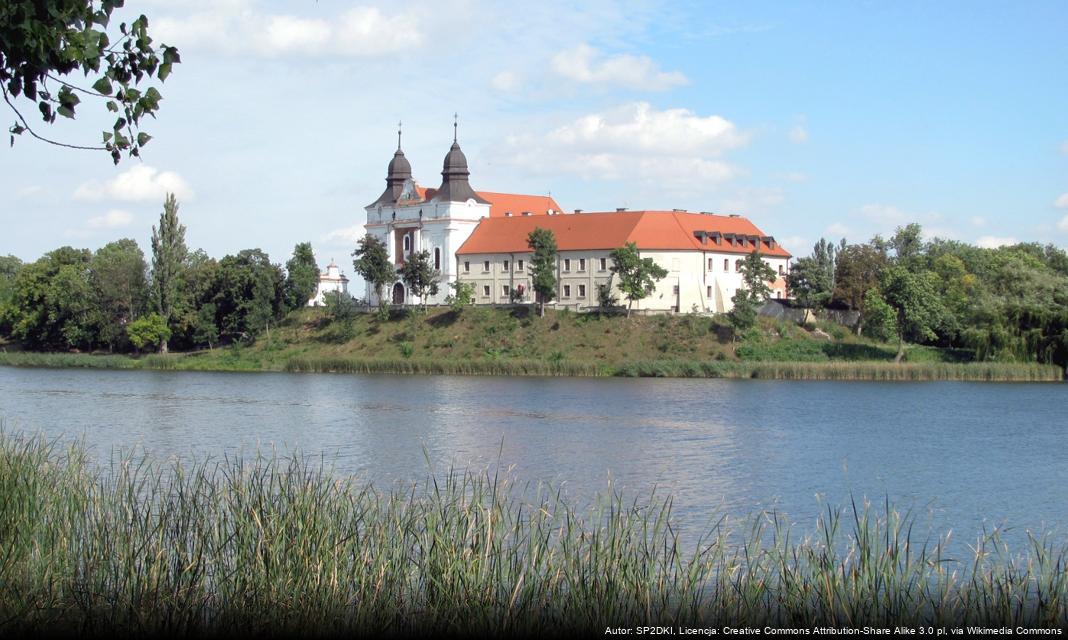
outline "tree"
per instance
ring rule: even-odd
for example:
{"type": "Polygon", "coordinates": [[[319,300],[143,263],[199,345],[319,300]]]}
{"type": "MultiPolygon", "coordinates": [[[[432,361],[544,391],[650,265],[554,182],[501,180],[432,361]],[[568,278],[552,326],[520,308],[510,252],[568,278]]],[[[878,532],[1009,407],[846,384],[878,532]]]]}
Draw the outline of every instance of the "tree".
{"type": "Polygon", "coordinates": [[[536,294],[536,299],[539,304],[539,316],[544,317],[545,302],[550,302],[555,298],[557,282],[556,274],[557,264],[557,244],[552,230],[536,227],[528,236],[528,246],[533,252],[530,267],[532,286],[536,294]]]}
{"type": "Polygon", "coordinates": [[[769,283],[774,281],[776,275],[774,271],[764,260],[758,250],[754,249],[743,261],[741,267],[741,272],[743,284],[732,297],[733,306],[727,317],[736,334],[755,325],[759,307],[770,297],[771,289],[769,283]]]}
{"type": "Polygon", "coordinates": [[[839,248],[822,238],[814,245],[811,257],[804,257],[796,260],[786,278],[788,289],[802,307],[809,309],[825,306],[831,299],[835,285],[835,261],[839,248]]]}
{"type": "Polygon", "coordinates": [[[904,355],[904,346],[906,338],[914,340],[929,340],[936,337],[935,329],[943,319],[944,309],[938,297],[929,272],[914,274],[905,266],[895,265],[888,268],[883,274],[881,292],[886,303],[896,313],[896,328],[898,339],[898,351],[894,362],[899,363],[904,355]]]}
{"type": "Polygon", "coordinates": [[[172,347],[188,349],[208,344],[210,349],[219,338],[216,306],[213,302],[218,292],[219,263],[200,249],[188,254],[179,278],[177,299],[174,312],[175,316],[170,323],[172,334],[168,344],[172,347]],[[204,307],[211,307],[211,314],[204,311],[204,307]],[[210,320],[212,327],[206,326],[210,320]]]}
{"type": "Polygon", "coordinates": [[[199,345],[207,343],[209,350],[213,350],[214,345],[219,341],[219,331],[216,318],[217,312],[217,306],[212,303],[206,303],[198,309],[192,328],[192,338],[194,343],[199,345]]]}
{"type": "Polygon", "coordinates": [[[319,278],[319,272],[310,241],[296,244],[292,257],[286,264],[286,270],[285,295],[287,308],[291,310],[305,306],[315,293],[319,278]]]}
{"type": "Polygon", "coordinates": [[[140,129],[140,123],[147,116],[155,117],[162,96],[155,87],[139,88],[154,77],[163,83],[180,59],[177,48],[163,44],[156,47],[148,33],[148,17],[141,15],[129,23],[119,23],[118,32],[107,33],[113,9],[123,6],[125,0],[5,0],[0,20],[0,93],[17,117],[10,130],[12,146],[15,136],[26,132],[44,142],[70,148],[106,151],[117,165],[123,153],[136,157],[152,137],[140,129]],[[76,145],[54,141],[36,132],[15,104],[20,100],[35,106],[45,124],[53,124],[57,115],[73,119],[83,96],[105,105],[107,111],[120,114],[110,129],[104,131],[100,146],[76,145]],[[90,87],[80,86],[67,77],[79,71],[85,79],[96,78],[90,87]]]}
{"type": "Polygon", "coordinates": [[[429,251],[423,250],[410,255],[403,265],[397,269],[397,273],[413,295],[420,297],[424,314],[427,309],[427,297],[437,295],[439,288],[439,280],[438,273],[434,270],[429,251]]]}
{"type": "Polygon", "coordinates": [[[628,301],[627,317],[630,317],[634,302],[645,298],[655,290],[656,283],[667,276],[667,270],[660,266],[651,258],[641,258],[636,243],[628,242],[622,247],[613,250],[610,255],[613,265],[610,269],[612,273],[620,278],[619,289],[628,301]]]}
{"type": "Polygon", "coordinates": [[[126,328],[137,317],[142,313],[146,306],[148,289],[146,274],[147,266],[143,253],[135,241],[131,239],[123,239],[108,244],[96,251],[89,264],[90,280],[94,290],[98,324],[96,340],[107,346],[109,350],[123,349],[128,338],[126,328]]]}
{"type": "MultiPolygon", "coordinates": [[[[154,309],[162,317],[169,327],[174,318],[180,290],[179,286],[188,253],[184,240],[185,227],[178,223],[178,203],[173,193],[167,193],[158,228],[153,225],[152,232],[152,300],[154,309]]],[[[168,353],[168,346],[165,340],[160,349],[161,353],[168,353]]]]}
{"type": "Polygon", "coordinates": [[[888,259],[880,240],[876,237],[871,243],[860,245],[849,245],[837,252],[835,268],[835,285],[832,301],[861,312],[861,320],[857,323],[856,332],[860,336],[864,323],[865,297],[869,290],[880,287],[882,273],[888,264],[888,259]]]}
{"type": "Polygon", "coordinates": [[[9,333],[11,329],[10,311],[9,307],[12,297],[16,278],[23,265],[20,259],[11,255],[6,256],[0,256],[0,336],[9,333]]]}
{"type": "Polygon", "coordinates": [[[453,293],[447,296],[445,301],[451,308],[457,314],[461,313],[465,307],[470,306],[474,301],[474,284],[468,283],[457,280],[448,284],[453,289],[453,293]]]}
{"type": "Polygon", "coordinates": [[[89,265],[92,255],[88,250],[72,248],[68,246],[52,251],[35,262],[22,267],[15,278],[8,309],[8,321],[12,328],[12,335],[34,349],[83,349],[92,347],[96,333],[94,323],[94,295],[89,279],[89,265]]]}
{"type": "Polygon", "coordinates": [[[916,223],[911,223],[903,227],[898,227],[890,241],[890,246],[895,250],[895,263],[916,268],[916,262],[925,252],[926,246],[922,238],[922,227],[916,223]]]}
{"type": "Polygon", "coordinates": [[[352,254],[355,258],[353,263],[356,273],[362,276],[373,291],[380,307],[384,308],[386,303],[383,297],[383,292],[386,287],[396,282],[397,274],[389,258],[387,247],[383,241],[376,237],[369,234],[359,241],[357,249],[352,254]]]}
{"type": "Polygon", "coordinates": [[[131,323],[127,329],[129,340],[138,350],[158,346],[162,352],[171,335],[171,331],[163,317],[156,313],[152,313],[131,323]]]}
{"type": "Polygon", "coordinates": [[[284,314],[284,275],[280,267],[271,263],[267,254],[258,248],[240,251],[236,256],[229,255],[220,260],[216,293],[213,301],[216,305],[220,334],[245,338],[254,337],[264,330],[269,331],[270,323],[284,314]]]}

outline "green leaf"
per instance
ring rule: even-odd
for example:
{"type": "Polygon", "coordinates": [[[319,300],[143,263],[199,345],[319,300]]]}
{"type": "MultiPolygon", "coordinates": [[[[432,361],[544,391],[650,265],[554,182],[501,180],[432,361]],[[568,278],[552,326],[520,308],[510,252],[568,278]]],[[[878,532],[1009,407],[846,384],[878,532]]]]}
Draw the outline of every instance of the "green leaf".
{"type": "Polygon", "coordinates": [[[108,143],[114,135],[110,132],[105,132],[107,131],[103,132],[102,131],[103,141],[104,143],[108,143]]]}
{"type": "Polygon", "coordinates": [[[138,134],[137,138],[137,142],[138,146],[143,146],[147,144],[152,138],[152,136],[144,132],[138,134]]]}
{"type": "Polygon", "coordinates": [[[106,95],[110,95],[112,92],[112,86],[110,82],[105,76],[99,79],[92,85],[94,90],[101,94],[106,95]]]}
{"type": "Polygon", "coordinates": [[[62,104],[57,110],[57,112],[65,117],[73,119],[74,117],[74,110],[62,104]]]}
{"type": "Polygon", "coordinates": [[[171,63],[165,63],[159,66],[157,76],[160,81],[164,81],[171,72],[171,63]]]}
{"type": "Polygon", "coordinates": [[[114,112],[118,112],[119,109],[117,103],[114,101],[108,101],[106,106],[109,111],[114,112]]]}

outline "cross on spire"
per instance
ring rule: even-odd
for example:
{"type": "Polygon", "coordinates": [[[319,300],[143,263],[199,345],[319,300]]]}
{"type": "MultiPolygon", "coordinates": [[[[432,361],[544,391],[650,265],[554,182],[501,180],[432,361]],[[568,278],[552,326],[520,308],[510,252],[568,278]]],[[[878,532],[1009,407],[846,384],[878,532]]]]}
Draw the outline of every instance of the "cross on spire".
{"type": "Polygon", "coordinates": [[[458,142],[457,141],[458,129],[458,113],[454,113],[454,143],[458,142]]]}
{"type": "Polygon", "coordinates": [[[402,150],[401,149],[401,136],[402,122],[398,120],[398,151],[402,150]]]}

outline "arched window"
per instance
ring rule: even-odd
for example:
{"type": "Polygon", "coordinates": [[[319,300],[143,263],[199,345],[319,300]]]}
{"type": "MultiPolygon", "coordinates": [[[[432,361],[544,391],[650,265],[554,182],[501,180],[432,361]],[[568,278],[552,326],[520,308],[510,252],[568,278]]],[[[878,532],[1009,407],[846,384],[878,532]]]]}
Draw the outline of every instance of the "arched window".
{"type": "Polygon", "coordinates": [[[441,266],[441,249],[435,246],[434,253],[434,266],[435,270],[439,270],[440,272],[441,266]]]}
{"type": "Polygon", "coordinates": [[[409,254],[411,251],[411,234],[407,234],[403,236],[403,250],[405,254],[409,254]]]}

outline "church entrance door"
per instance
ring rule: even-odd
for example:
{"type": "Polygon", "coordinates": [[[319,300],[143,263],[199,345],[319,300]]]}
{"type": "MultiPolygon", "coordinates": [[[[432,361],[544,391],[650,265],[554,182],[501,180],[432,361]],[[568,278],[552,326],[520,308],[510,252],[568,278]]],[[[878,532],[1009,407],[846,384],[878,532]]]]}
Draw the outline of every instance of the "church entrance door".
{"type": "Polygon", "coordinates": [[[396,305],[400,305],[404,303],[404,286],[400,283],[395,283],[392,294],[392,303],[396,305]]]}

